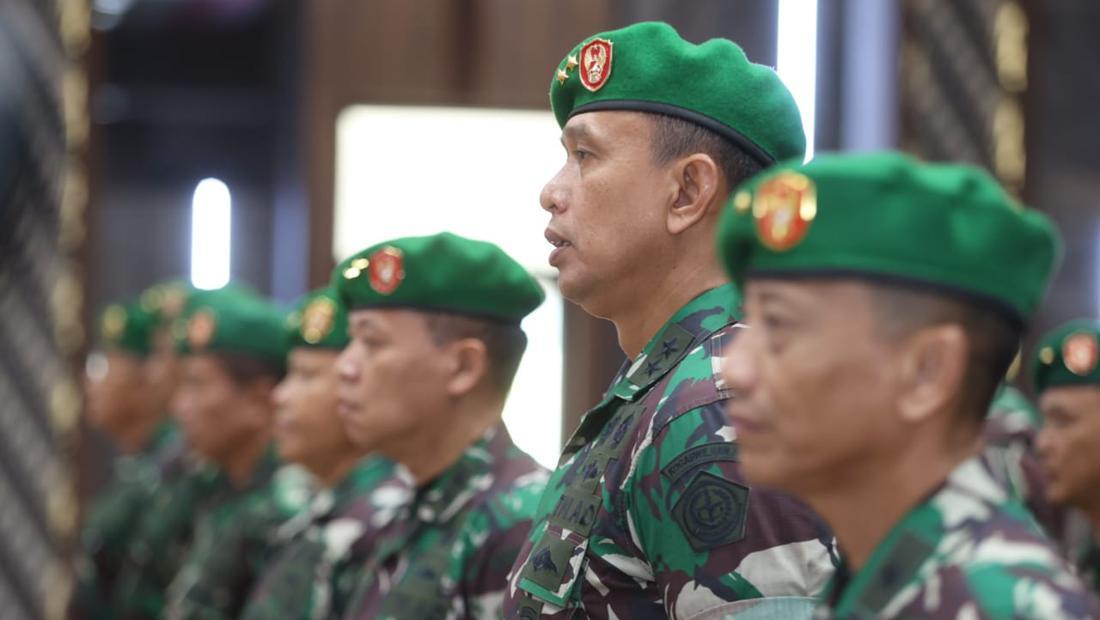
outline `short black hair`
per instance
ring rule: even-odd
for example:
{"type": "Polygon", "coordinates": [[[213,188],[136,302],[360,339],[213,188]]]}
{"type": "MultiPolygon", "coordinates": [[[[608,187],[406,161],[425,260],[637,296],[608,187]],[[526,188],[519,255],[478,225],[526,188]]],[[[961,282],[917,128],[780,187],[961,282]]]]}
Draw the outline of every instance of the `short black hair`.
{"type": "Polygon", "coordinates": [[[677,117],[656,113],[648,113],[653,119],[652,147],[655,160],[662,164],[696,153],[704,153],[713,159],[723,173],[730,189],[763,169],[763,166],[730,140],[713,131],[695,123],[677,117]]]}
{"type": "Polygon", "coordinates": [[[270,379],[276,383],[282,380],[286,372],[285,365],[272,360],[261,359],[253,356],[229,352],[215,352],[214,356],[236,386],[240,387],[261,379],[270,379]]]}
{"type": "Polygon", "coordinates": [[[1019,321],[997,308],[972,300],[948,296],[920,287],[908,287],[903,284],[876,283],[871,286],[875,310],[883,335],[891,339],[903,338],[923,328],[951,323],[960,325],[967,335],[970,345],[966,372],[963,383],[965,390],[960,396],[959,406],[978,423],[984,421],[992,401],[1019,349],[1023,328],[1019,321]]]}
{"type": "Polygon", "coordinates": [[[510,389],[527,344],[527,336],[518,325],[470,316],[438,312],[427,312],[425,315],[429,336],[438,347],[464,338],[474,338],[483,342],[486,348],[489,364],[490,379],[502,395],[507,395],[510,389]]]}

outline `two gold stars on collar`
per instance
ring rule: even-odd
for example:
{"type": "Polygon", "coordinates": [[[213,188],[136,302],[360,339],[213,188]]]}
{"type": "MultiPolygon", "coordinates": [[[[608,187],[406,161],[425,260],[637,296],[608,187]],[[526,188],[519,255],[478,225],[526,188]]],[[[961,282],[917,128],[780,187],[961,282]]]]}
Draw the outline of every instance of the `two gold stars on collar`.
{"type": "Polygon", "coordinates": [[[578,63],[577,57],[573,55],[569,55],[566,62],[565,69],[559,68],[556,73],[556,78],[560,86],[569,78],[569,71],[570,71],[577,67],[578,63]]]}

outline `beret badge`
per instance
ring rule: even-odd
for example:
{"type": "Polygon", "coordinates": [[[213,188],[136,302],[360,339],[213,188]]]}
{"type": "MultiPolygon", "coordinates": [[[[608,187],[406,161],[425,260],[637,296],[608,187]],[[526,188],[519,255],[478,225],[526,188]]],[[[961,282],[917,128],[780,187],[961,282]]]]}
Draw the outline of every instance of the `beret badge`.
{"type": "Polygon", "coordinates": [[[1098,345],[1096,339],[1091,333],[1077,332],[1070,335],[1062,342],[1062,355],[1066,368],[1078,376],[1086,376],[1096,368],[1098,361],[1098,345]]]}
{"type": "Polygon", "coordinates": [[[580,52],[580,80],[584,87],[590,91],[596,92],[605,85],[610,75],[612,67],[612,41],[600,38],[596,38],[583,46],[580,52]]]}
{"type": "Polygon", "coordinates": [[[301,332],[303,340],[310,344],[316,344],[325,338],[330,333],[334,326],[336,311],[336,306],[332,301],[326,298],[321,297],[314,300],[303,310],[301,322],[301,332]]]}
{"type": "Polygon", "coordinates": [[[375,252],[369,259],[369,280],[371,288],[380,294],[385,295],[393,294],[405,277],[403,252],[398,248],[391,246],[386,246],[375,252]]]}
{"type": "Polygon", "coordinates": [[[815,186],[809,178],[797,172],[786,171],[776,175],[762,184],[758,189],[752,206],[758,235],[764,245],[775,251],[786,251],[798,245],[805,237],[817,211],[815,186]]]}

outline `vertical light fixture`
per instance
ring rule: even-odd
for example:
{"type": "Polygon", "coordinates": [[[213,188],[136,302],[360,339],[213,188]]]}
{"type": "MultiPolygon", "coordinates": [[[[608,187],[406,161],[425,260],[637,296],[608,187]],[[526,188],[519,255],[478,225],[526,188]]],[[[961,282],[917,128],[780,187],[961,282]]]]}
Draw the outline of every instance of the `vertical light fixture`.
{"type": "Polygon", "coordinates": [[[206,178],[199,182],[195,188],[192,200],[191,245],[191,280],[194,287],[207,290],[221,288],[230,281],[231,229],[231,194],[225,183],[215,178],[206,178]]]}
{"type": "Polygon", "coordinates": [[[807,142],[806,160],[810,159],[814,153],[817,53],[817,0],[779,0],[777,27],[777,72],[793,95],[800,111],[807,142]]]}

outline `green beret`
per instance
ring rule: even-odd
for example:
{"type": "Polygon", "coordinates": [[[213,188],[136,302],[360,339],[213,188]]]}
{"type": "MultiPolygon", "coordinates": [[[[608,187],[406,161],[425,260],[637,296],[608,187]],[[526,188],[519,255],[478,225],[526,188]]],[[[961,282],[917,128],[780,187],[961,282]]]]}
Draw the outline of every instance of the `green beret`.
{"type": "Polygon", "coordinates": [[[1033,386],[1038,394],[1050,387],[1074,385],[1100,385],[1100,364],[1098,364],[1098,351],[1100,351],[1100,321],[1085,319],[1078,319],[1065,324],[1050,332],[1041,339],[1037,347],[1033,367],[1033,386]]]}
{"type": "Polygon", "coordinates": [[[349,310],[392,307],[451,313],[500,321],[517,325],[544,300],[544,293],[538,282],[518,263],[494,244],[470,239],[444,232],[433,236],[400,238],[374,245],[344,260],[333,273],[333,286],[342,302],[349,310]]]}
{"type": "Polygon", "coordinates": [[[804,157],[806,141],[799,111],[792,95],[771,68],[750,62],[737,44],[725,39],[712,39],[698,46],[682,39],[673,27],[661,22],[645,22],[590,37],[570,51],[559,65],[551,82],[550,101],[558,123],[563,128],[571,116],[595,110],[631,110],[657,113],[680,118],[705,127],[731,140],[762,165],[767,166],[779,160],[804,157]]]}
{"type": "Polygon", "coordinates": [[[988,305],[1023,324],[1040,304],[1061,251],[1057,230],[1044,215],[1015,203],[990,175],[972,166],[922,163],[898,153],[852,155],[823,155],[806,164],[790,161],[751,178],[734,192],[719,224],[718,252],[733,281],[742,286],[746,277],[854,277],[915,285],[988,305]]]}
{"type": "Polygon", "coordinates": [[[145,310],[154,315],[160,325],[168,325],[177,319],[182,313],[190,296],[194,293],[195,289],[185,282],[180,280],[171,280],[158,283],[145,290],[140,297],[140,303],[145,310]]]}
{"type": "Polygon", "coordinates": [[[142,357],[148,356],[151,351],[154,330],[157,325],[156,317],[145,309],[141,303],[131,303],[127,304],[111,304],[104,308],[99,317],[98,325],[102,344],[106,348],[124,351],[142,357]]]}
{"type": "Polygon", "coordinates": [[[252,294],[236,289],[223,289],[215,291],[205,291],[193,296],[180,319],[181,329],[177,329],[175,333],[178,352],[183,354],[228,353],[284,364],[287,352],[287,341],[285,337],[284,314],[268,302],[252,294]]]}
{"type": "Polygon", "coordinates": [[[349,342],[346,310],[334,291],[329,288],[322,288],[307,294],[287,316],[285,326],[290,349],[301,347],[336,349],[343,349],[349,342]]]}

